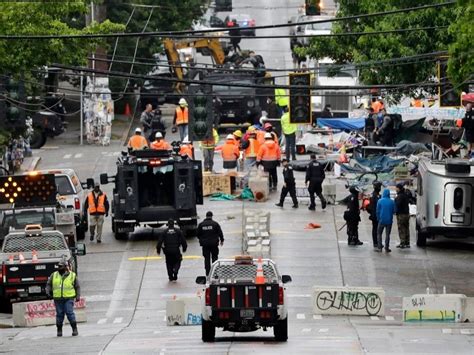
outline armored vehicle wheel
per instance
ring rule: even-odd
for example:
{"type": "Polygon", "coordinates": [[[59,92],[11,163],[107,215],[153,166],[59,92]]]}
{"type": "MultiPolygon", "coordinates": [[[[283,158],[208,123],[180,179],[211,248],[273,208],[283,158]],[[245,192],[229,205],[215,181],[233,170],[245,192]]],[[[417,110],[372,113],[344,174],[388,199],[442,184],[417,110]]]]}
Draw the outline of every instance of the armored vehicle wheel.
{"type": "Polygon", "coordinates": [[[215,328],[214,324],[210,321],[207,321],[203,319],[202,322],[202,341],[205,342],[214,342],[215,338],[215,328]]]}
{"type": "Polygon", "coordinates": [[[77,227],[76,228],[76,234],[77,240],[84,240],[85,238],[85,231],[86,233],[85,229],[81,226],[77,227]]]}
{"type": "Polygon", "coordinates": [[[288,318],[287,318],[283,320],[279,320],[277,324],[273,328],[275,339],[278,341],[286,342],[288,338],[288,318]]]}
{"type": "Polygon", "coordinates": [[[420,231],[418,224],[416,226],[416,245],[419,247],[425,247],[426,245],[427,238],[427,234],[420,231]]]}
{"type": "Polygon", "coordinates": [[[128,237],[128,233],[124,232],[119,232],[121,225],[113,220],[112,221],[112,230],[114,234],[116,240],[126,240],[128,237]]]}

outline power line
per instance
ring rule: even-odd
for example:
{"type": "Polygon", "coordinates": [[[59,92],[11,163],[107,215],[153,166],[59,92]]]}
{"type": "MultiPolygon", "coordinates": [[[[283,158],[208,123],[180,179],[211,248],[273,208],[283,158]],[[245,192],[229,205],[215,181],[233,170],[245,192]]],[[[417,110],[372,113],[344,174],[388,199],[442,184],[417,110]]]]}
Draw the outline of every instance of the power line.
{"type": "MultiPolygon", "coordinates": [[[[202,30],[172,31],[157,31],[141,33],[142,32],[124,33],[92,34],[79,34],[57,35],[0,35],[0,40],[20,40],[43,39],[79,39],[102,38],[131,37],[168,37],[174,35],[193,35],[203,33],[227,32],[233,29],[231,28],[224,28],[214,29],[210,29],[202,30]]],[[[380,16],[385,16],[409,12],[442,7],[450,5],[456,4],[456,1],[447,1],[447,2],[435,4],[425,5],[401,9],[350,16],[300,22],[299,25],[303,26],[311,24],[316,24],[334,22],[356,20],[380,16]]],[[[286,27],[293,27],[294,24],[284,23],[280,24],[257,26],[251,28],[253,29],[272,29],[286,27]]]]}

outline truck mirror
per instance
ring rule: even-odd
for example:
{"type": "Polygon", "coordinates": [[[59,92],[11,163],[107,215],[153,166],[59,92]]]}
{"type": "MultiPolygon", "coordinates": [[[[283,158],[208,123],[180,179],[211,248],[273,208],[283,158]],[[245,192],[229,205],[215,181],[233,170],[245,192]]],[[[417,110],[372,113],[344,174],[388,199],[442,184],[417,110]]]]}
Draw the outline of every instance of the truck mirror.
{"type": "Polygon", "coordinates": [[[282,283],[285,284],[293,281],[292,280],[292,279],[290,275],[282,275],[282,283]]]}
{"type": "Polygon", "coordinates": [[[88,189],[92,189],[94,186],[94,179],[92,178],[88,178],[86,181],[86,186],[88,189]]]}
{"type": "Polygon", "coordinates": [[[205,285],[206,283],[206,277],[204,276],[198,276],[196,279],[196,284],[205,285]]]}
{"type": "Polygon", "coordinates": [[[100,183],[103,184],[108,184],[108,177],[107,173],[102,173],[104,174],[100,174],[100,183]]]}
{"type": "Polygon", "coordinates": [[[83,243],[77,243],[76,246],[76,255],[81,256],[87,255],[86,254],[86,245],[83,243]]]}

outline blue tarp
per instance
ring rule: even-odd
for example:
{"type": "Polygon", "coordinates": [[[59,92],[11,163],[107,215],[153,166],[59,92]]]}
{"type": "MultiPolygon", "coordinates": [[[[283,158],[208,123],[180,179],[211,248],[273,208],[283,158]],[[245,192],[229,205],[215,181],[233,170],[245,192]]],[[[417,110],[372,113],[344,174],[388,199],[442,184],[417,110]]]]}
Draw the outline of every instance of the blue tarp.
{"type": "Polygon", "coordinates": [[[365,125],[365,118],[318,118],[317,121],[318,126],[323,127],[327,127],[335,129],[348,130],[362,130],[365,125]]]}
{"type": "Polygon", "coordinates": [[[394,168],[404,161],[404,159],[393,159],[387,156],[383,155],[381,156],[373,157],[369,159],[359,157],[355,159],[356,161],[353,167],[348,164],[342,164],[341,169],[346,172],[355,173],[361,173],[370,171],[380,173],[387,173],[391,172],[394,168]]]}

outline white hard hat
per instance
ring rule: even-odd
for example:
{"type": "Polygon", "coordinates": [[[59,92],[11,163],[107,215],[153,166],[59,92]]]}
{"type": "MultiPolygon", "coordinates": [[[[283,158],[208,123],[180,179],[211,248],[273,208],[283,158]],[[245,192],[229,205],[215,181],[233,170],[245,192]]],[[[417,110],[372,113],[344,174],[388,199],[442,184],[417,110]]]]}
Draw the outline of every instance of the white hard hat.
{"type": "Polygon", "coordinates": [[[182,142],[184,144],[186,144],[190,143],[188,136],[185,136],[182,142]]]}
{"type": "Polygon", "coordinates": [[[179,101],[179,105],[184,106],[182,105],[187,106],[187,101],[183,98],[182,97],[179,101]]]}
{"type": "Polygon", "coordinates": [[[273,137],[271,133],[265,133],[264,138],[265,139],[273,139],[273,137]]]}
{"type": "Polygon", "coordinates": [[[228,134],[230,135],[227,135],[226,139],[229,140],[234,140],[234,136],[232,134],[228,134]]]}
{"type": "Polygon", "coordinates": [[[141,128],[137,127],[135,130],[135,133],[142,133],[142,132],[141,128]]]}
{"type": "Polygon", "coordinates": [[[161,132],[157,132],[155,135],[155,138],[163,138],[162,133],[161,132]]]}

